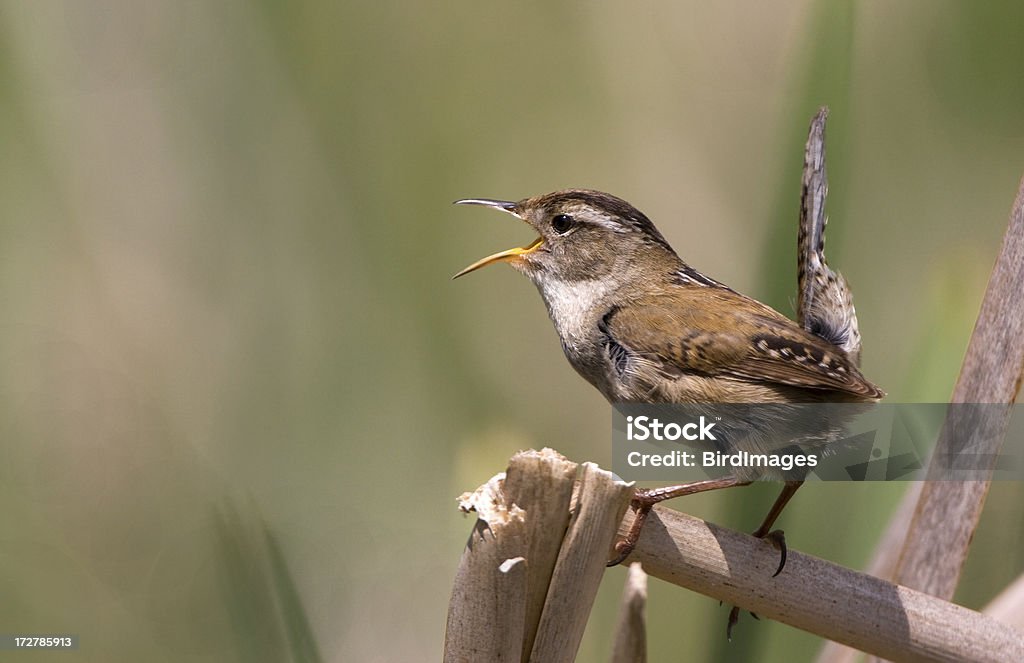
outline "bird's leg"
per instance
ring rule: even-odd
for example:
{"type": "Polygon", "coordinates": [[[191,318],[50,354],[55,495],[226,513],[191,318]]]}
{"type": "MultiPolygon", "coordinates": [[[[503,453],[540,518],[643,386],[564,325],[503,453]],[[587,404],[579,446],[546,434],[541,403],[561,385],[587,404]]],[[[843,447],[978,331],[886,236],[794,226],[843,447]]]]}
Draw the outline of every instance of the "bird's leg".
{"type": "MultiPolygon", "coordinates": [[[[783,530],[770,531],[773,525],[790,500],[803,483],[802,481],[786,481],[782,490],[758,529],[753,532],[753,536],[768,541],[780,551],[780,563],[772,577],[779,575],[785,566],[787,555],[787,547],[783,530]]],[[[738,621],[739,615],[739,607],[733,606],[728,617],[727,628],[727,638],[731,640],[732,629],[738,621]]],[[[751,613],[756,620],[758,615],[751,613]]]]}
{"type": "MultiPolygon", "coordinates": [[[[625,560],[635,547],[645,521],[653,506],[663,501],[692,494],[736,486],[749,485],[749,481],[740,481],[731,475],[717,479],[707,480],[672,486],[649,489],[637,489],[631,501],[631,509],[635,514],[629,530],[623,539],[617,542],[615,546],[616,557],[606,564],[613,567],[625,560]]],[[[787,556],[787,548],[783,530],[770,530],[803,481],[788,481],[753,536],[767,540],[780,550],[781,556],[780,563],[773,577],[777,576],[784,568],[787,556]]],[[[734,606],[730,612],[727,625],[727,637],[731,640],[732,629],[739,619],[739,608],[734,606]]],[[[758,615],[751,613],[756,619],[758,615]]]]}
{"type": "Polygon", "coordinates": [[[751,482],[741,482],[731,475],[717,479],[706,480],[672,486],[649,489],[636,489],[630,507],[635,514],[629,530],[623,539],[617,542],[614,549],[616,556],[606,564],[610,567],[614,566],[625,560],[635,547],[644,523],[653,506],[663,501],[692,494],[747,484],[751,482]]]}
{"type": "Polygon", "coordinates": [[[779,566],[772,577],[779,575],[785,566],[787,555],[787,548],[783,530],[770,531],[772,526],[797,490],[803,485],[803,481],[787,481],[778,497],[758,529],[752,535],[756,537],[764,539],[772,543],[781,553],[779,566]]]}

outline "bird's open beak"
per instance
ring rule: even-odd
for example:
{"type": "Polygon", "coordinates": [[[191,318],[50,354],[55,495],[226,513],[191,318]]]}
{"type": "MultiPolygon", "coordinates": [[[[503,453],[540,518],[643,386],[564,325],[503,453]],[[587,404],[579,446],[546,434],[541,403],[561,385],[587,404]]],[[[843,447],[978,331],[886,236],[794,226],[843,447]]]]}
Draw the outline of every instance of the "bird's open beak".
{"type": "MultiPolygon", "coordinates": [[[[477,261],[463,269],[451,278],[455,279],[492,263],[513,260],[533,252],[539,248],[544,240],[539,236],[527,246],[513,248],[490,255],[477,261]]],[[[509,213],[522,220],[517,203],[513,202],[487,199],[463,199],[454,202],[457,204],[467,204],[487,206],[509,213]]]]}

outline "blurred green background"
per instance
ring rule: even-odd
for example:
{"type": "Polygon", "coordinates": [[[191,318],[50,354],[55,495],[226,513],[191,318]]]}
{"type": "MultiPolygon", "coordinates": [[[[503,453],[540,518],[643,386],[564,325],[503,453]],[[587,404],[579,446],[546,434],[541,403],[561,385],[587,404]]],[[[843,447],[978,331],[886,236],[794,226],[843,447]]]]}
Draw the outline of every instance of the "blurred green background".
{"type": "MultiPolygon", "coordinates": [[[[864,371],[898,402],[945,401],[952,388],[1024,164],[1023,3],[916,0],[901,2],[395,2],[120,0],[25,2],[0,2],[0,613],[0,632],[72,632],[82,637],[75,661],[419,661],[440,657],[450,581],[472,522],[456,513],[454,497],[490,478],[518,448],[552,446],[576,461],[610,459],[610,407],[567,366],[538,296],[525,279],[499,266],[453,283],[448,276],[480,256],[531,239],[528,229],[482,210],[449,205],[460,196],[519,198],[573,185],[608,190],[643,208],[693,266],[792,315],[799,180],[806,126],[818,105],[829,104],[830,258],[853,285],[864,338],[864,371]]],[[[810,660],[822,641],[776,623],[743,619],[731,644],[724,639],[727,606],[652,580],[650,603],[651,660],[810,660]]],[[[807,485],[781,520],[793,548],[862,568],[905,485],[807,485]]],[[[957,600],[979,608],[1024,567],[1024,490],[994,485],[957,600]]],[[[777,489],[769,485],[689,499],[676,507],[739,529],[755,528],[777,489]]],[[[579,660],[604,661],[624,572],[608,572],[579,660]]],[[[46,660],[48,654],[0,653],[0,659],[46,660]]]]}

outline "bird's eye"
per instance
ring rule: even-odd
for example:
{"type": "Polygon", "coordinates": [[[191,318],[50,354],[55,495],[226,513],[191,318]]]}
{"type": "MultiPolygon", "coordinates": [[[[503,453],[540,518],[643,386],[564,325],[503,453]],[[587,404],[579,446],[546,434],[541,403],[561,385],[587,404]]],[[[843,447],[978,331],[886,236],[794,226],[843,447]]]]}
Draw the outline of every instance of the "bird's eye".
{"type": "Polygon", "coordinates": [[[574,221],[571,216],[564,214],[558,214],[552,219],[551,224],[552,228],[559,234],[563,234],[569,231],[574,226],[574,221]]]}

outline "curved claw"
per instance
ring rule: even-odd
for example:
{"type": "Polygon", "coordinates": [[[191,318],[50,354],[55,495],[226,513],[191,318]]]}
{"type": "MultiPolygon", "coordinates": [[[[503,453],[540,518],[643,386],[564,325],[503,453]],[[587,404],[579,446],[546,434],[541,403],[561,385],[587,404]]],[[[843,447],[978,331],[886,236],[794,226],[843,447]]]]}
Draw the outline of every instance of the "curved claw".
{"type": "Polygon", "coordinates": [[[785,538],[784,530],[775,530],[765,535],[764,540],[769,542],[775,547],[780,550],[780,562],[777,569],[772,577],[778,576],[782,571],[786,565],[788,549],[785,538]]]}
{"type": "Polygon", "coordinates": [[[613,567],[621,563],[630,555],[634,548],[634,544],[632,544],[627,540],[623,540],[616,543],[615,548],[616,556],[606,563],[606,567],[613,567]]]}
{"type": "Polygon", "coordinates": [[[731,643],[732,636],[732,632],[733,628],[736,624],[738,622],[740,610],[738,606],[733,606],[729,614],[727,626],[727,638],[731,643]]]}
{"type": "MultiPolygon", "coordinates": [[[[783,530],[775,530],[761,537],[781,551],[780,562],[777,569],[772,577],[778,576],[784,568],[787,560],[787,555],[788,549],[783,530]]],[[[727,626],[727,638],[731,643],[733,627],[738,623],[740,612],[740,608],[734,605],[729,614],[727,626]]],[[[750,612],[751,616],[756,620],[760,621],[759,616],[755,612],[750,612]]]]}

